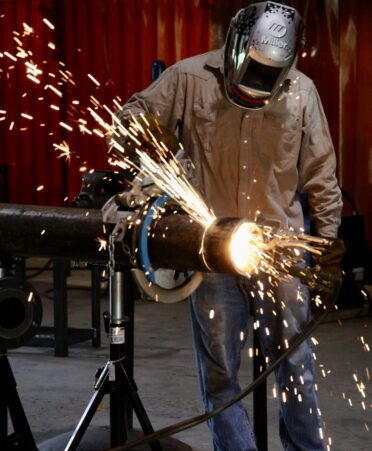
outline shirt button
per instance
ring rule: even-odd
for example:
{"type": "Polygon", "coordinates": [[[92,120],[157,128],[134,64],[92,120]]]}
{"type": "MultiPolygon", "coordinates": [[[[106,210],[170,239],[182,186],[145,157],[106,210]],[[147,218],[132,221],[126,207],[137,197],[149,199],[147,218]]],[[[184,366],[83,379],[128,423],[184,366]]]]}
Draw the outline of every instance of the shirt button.
{"type": "Polygon", "coordinates": [[[246,114],[245,117],[247,120],[249,118],[249,114],[246,114]]]}
{"type": "Polygon", "coordinates": [[[243,165],[242,168],[244,170],[246,170],[247,166],[245,165],[243,165]]]}
{"type": "Polygon", "coordinates": [[[248,143],[248,140],[245,140],[243,141],[245,145],[246,144],[248,143]]]}

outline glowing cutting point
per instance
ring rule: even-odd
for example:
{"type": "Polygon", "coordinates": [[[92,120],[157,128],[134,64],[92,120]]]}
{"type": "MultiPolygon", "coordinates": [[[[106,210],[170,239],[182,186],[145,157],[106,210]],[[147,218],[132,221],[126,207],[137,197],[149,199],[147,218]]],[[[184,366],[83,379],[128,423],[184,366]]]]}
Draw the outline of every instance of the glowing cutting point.
{"type": "Polygon", "coordinates": [[[261,230],[256,224],[248,222],[243,222],[237,229],[232,236],[230,243],[230,250],[232,261],[237,271],[243,274],[250,274],[256,270],[262,258],[262,252],[264,248],[264,244],[261,230]]]}

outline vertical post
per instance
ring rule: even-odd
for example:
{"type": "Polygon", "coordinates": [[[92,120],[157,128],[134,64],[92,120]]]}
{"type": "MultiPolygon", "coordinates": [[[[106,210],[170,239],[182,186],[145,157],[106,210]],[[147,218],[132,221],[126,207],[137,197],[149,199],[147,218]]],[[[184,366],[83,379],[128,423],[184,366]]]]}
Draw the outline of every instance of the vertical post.
{"type": "MultiPolygon", "coordinates": [[[[127,320],[124,315],[124,279],[122,271],[115,269],[110,276],[109,294],[110,310],[110,362],[117,362],[125,358],[126,344],[126,336],[125,324],[127,320]]],[[[111,448],[125,444],[128,438],[126,413],[128,401],[125,392],[125,387],[118,382],[120,376],[118,372],[117,365],[111,364],[109,375],[109,380],[115,381],[114,389],[110,392],[110,412],[111,448]]]]}
{"type": "MultiPolygon", "coordinates": [[[[135,291],[135,285],[131,270],[126,268],[123,273],[124,287],[125,285],[123,304],[124,302],[124,314],[129,320],[126,326],[126,358],[124,364],[125,369],[128,376],[131,380],[134,380],[134,313],[135,291]]],[[[129,429],[133,429],[133,410],[131,404],[127,402],[127,425],[129,429]]]]}
{"type": "Polygon", "coordinates": [[[94,336],[91,344],[95,347],[100,347],[101,343],[101,328],[100,324],[101,320],[100,315],[100,269],[99,265],[92,264],[91,269],[91,310],[92,324],[92,328],[94,332],[94,336]]]}
{"type": "Polygon", "coordinates": [[[55,345],[55,356],[66,357],[68,354],[68,348],[67,339],[68,329],[67,306],[67,266],[68,260],[64,259],[53,259],[53,281],[54,287],[53,291],[54,295],[54,323],[55,345]]]}
{"type": "MultiPolygon", "coordinates": [[[[268,451],[267,424],[267,385],[265,380],[257,387],[253,394],[253,407],[254,429],[257,442],[257,446],[260,451],[268,451]]],[[[266,366],[265,360],[260,346],[258,332],[254,329],[253,336],[253,346],[254,350],[253,367],[253,375],[255,380],[263,372],[266,366]]]]}

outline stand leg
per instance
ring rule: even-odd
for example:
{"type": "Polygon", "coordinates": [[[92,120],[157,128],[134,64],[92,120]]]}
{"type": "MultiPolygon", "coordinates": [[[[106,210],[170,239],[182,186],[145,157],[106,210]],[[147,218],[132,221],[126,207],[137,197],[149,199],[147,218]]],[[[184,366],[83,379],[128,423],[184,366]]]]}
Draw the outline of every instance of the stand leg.
{"type": "MultiPolygon", "coordinates": [[[[147,435],[154,432],[154,430],[144,407],[138,394],[137,386],[134,381],[129,378],[124,367],[123,363],[119,363],[117,367],[120,372],[118,372],[119,376],[123,383],[123,384],[127,386],[127,392],[134,410],[137,416],[138,420],[145,435],[147,435]]],[[[151,451],[161,451],[162,449],[159,442],[157,441],[150,443],[151,451]]]]}
{"type": "Polygon", "coordinates": [[[9,450],[24,449],[30,451],[38,451],[18,394],[16,388],[16,382],[11,369],[7,356],[4,354],[0,356],[0,449],[9,450]],[[8,410],[13,425],[14,433],[8,436],[8,410]]]}
{"type": "MultiPolygon", "coordinates": [[[[96,385],[96,390],[84,412],[64,451],[75,451],[77,448],[92,419],[105,394],[110,393],[110,403],[115,403],[110,408],[111,432],[111,447],[123,445],[127,440],[127,429],[125,423],[125,404],[123,400],[124,393],[128,397],[137,415],[140,424],[144,433],[149,434],[154,431],[143,405],[139,397],[135,383],[128,378],[124,366],[121,362],[116,363],[108,362],[103,370],[99,379],[96,385]],[[110,366],[115,365],[115,380],[110,382],[110,366]]],[[[150,444],[151,451],[161,451],[162,449],[158,441],[150,444]]]]}
{"type": "Polygon", "coordinates": [[[8,411],[6,403],[4,402],[3,393],[1,393],[0,408],[0,447],[1,449],[5,445],[7,441],[8,431],[8,411]]]}
{"type": "Polygon", "coordinates": [[[111,363],[109,361],[103,370],[97,383],[95,387],[96,390],[85,410],[67,445],[66,446],[64,451],[71,451],[76,450],[94,415],[105,394],[107,393],[107,386],[109,374],[109,367],[111,363]]]}
{"type": "Polygon", "coordinates": [[[112,390],[110,390],[110,417],[111,447],[116,447],[125,444],[128,439],[128,423],[127,412],[129,405],[128,400],[129,402],[126,386],[120,378],[119,375],[119,365],[115,363],[115,367],[113,372],[115,376],[115,381],[112,382],[112,390]]]}

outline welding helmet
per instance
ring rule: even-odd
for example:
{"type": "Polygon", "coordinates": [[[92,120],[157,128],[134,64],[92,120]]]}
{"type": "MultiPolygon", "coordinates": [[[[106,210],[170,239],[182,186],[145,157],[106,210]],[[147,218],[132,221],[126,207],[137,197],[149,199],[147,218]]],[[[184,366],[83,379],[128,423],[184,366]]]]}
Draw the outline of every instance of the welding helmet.
{"type": "Polygon", "coordinates": [[[268,1],[254,3],[239,11],[231,21],[226,40],[224,59],[224,74],[226,94],[229,100],[237,106],[250,109],[261,108],[276,95],[282,86],[289,70],[294,62],[302,39],[303,23],[302,19],[298,12],[293,8],[280,3],[268,1]]]}

